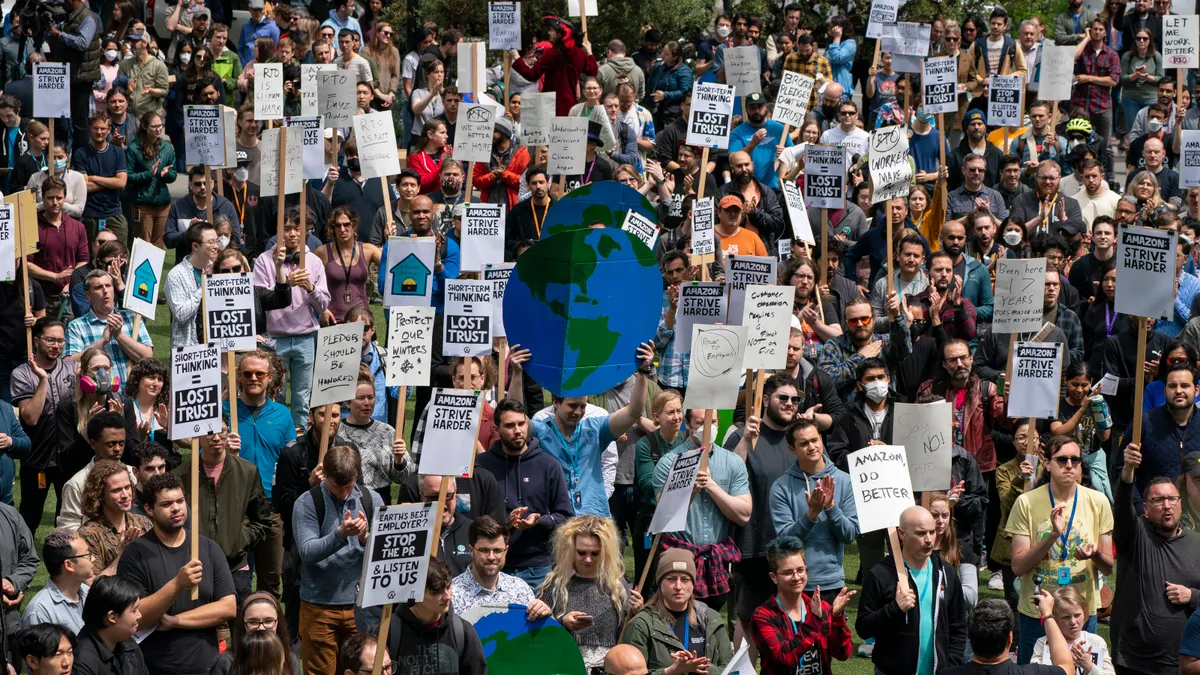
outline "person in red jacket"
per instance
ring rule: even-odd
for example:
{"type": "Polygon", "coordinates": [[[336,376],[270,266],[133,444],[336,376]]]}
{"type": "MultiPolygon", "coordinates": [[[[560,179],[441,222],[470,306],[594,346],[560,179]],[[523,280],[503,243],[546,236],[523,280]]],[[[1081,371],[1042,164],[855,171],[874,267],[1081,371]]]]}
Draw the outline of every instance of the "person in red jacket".
{"type": "Polygon", "coordinates": [[[443,121],[435,119],[426,122],[422,132],[422,139],[415,144],[421,149],[409,158],[408,166],[418,173],[420,180],[420,194],[428,194],[437,190],[440,186],[440,172],[443,159],[452,156],[453,148],[448,145],[447,124],[443,121]]]}
{"type": "Polygon", "coordinates": [[[556,16],[546,16],[543,21],[547,24],[548,40],[554,47],[542,52],[536,62],[531,66],[522,59],[520,53],[513,50],[512,68],[527,80],[534,81],[541,78],[541,91],[556,91],[556,116],[567,116],[571,107],[577,102],[576,91],[580,78],[584,75],[594,76],[598,74],[598,64],[591,52],[591,45],[583,35],[582,47],[577,45],[576,37],[578,33],[572,24],[556,16]]]}
{"type": "Polygon", "coordinates": [[[472,185],[480,191],[482,202],[494,204],[505,204],[510,211],[518,202],[518,197],[522,175],[530,162],[529,152],[526,146],[514,147],[512,140],[513,130],[512,122],[506,117],[500,117],[495,120],[491,161],[486,169],[479,165],[475,169],[472,185]]]}

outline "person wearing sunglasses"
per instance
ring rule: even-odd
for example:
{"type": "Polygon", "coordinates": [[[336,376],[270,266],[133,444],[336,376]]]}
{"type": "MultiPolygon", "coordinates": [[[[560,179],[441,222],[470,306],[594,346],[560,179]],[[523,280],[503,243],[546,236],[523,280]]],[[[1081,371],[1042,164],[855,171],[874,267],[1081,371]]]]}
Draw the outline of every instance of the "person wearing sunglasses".
{"type": "MultiPolygon", "coordinates": [[[[1083,469],[1083,452],[1075,439],[1065,436],[1053,436],[1046,449],[1047,474],[1038,485],[1017,497],[1005,528],[1012,536],[1012,573],[1021,578],[1018,612],[1019,630],[1018,664],[1029,664],[1035,643],[1045,634],[1038,609],[1031,599],[1036,591],[1072,587],[1081,595],[1087,619],[1083,630],[1096,633],[1096,612],[1098,607],[1097,574],[1113,574],[1113,510],[1103,493],[1080,485],[1083,469]]],[[[1155,590],[1155,595],[1164,595],[1161,581],[1155,590]]]]}
{"type": "Polygon", "coordinates": [[[855,389],[855,373],[858,366],[867,359],[873,357],[883,357],[890,371],[894,373],[903,360],[912,354],[912,343],[907,321],[896,293],[892,292],[885,300],[885,308],[894,319],[890,323],[887,334],[881,335],[875,333],[872,307],[869,301],[861,296],[850,301],[844,311],[845,326],[842,334],[834,337],[824,343],[817,364],[818,368],[831,376],[842,400],[848,399],[855,389]]]}

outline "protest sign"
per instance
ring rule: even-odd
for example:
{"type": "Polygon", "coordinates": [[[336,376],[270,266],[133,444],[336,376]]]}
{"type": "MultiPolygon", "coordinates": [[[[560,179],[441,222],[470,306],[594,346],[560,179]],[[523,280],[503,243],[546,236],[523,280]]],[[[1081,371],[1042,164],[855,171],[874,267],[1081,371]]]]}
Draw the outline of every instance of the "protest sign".
{"type": "Polygon", "coordinates": [[[881,50],[892,54],[892,71],[899,73],[922,73],[922,60],[929,55],[930,23],[899,22],[884,28],[884,35],[881,41],[881,50]]]}
{"type": "Polygon", "coordinates": [[[3,203],[14,206],[14,218],[17,222],[20,234],[16,255],[32,255],[39,250],[38,212],[36,208],[35,195],[32,190],[26,189],[18,192],[11,193],[3,197],[3,203]]]}
{"type": "Polygon", "coordinates": [[[186,439],[218,433],[222,427],[221,402],[221,376],[219,350],[216,344],[209,343],[175,348],[172,353],[171,402],[171,413],[170,440],[186,439]]]}
{"type": "Polygon", "coordinates": [[[623,224],[622,229],[633,234],[644,243],[653,251],[659,232],[659,226],[653,221],[634,210],[630,209],[627,214],[623,224]]]}
{"type": "Polygon", "coordinates": [[[225,144],[222,106],[190,106],[184,106],[185,153],[189,164],[220,168],[225,165],[225,144]]]}
{"type": "Polygon", "coordinates": [[[688,375],[688,386],[684,399],[684,408],[689,409],[707,409],[728,410],[736,407],[738,390],[743,367],[747,330],[746,326],[720,325],[703,325],[695,323],[691,326],[690,357],[688,375]]]}
{"type": "Polygon", "coordinates": [[[432,306],[396,306],[389,309],[389,329],[386,348],[388,366],[385,371],[385,382],[387,386],[428,386],[430,382],[430,369],[432,358],[432,341],[435,313],[432,306]]]}
{"type": "Polygon", "coordinates": [[[254,118],[259,121],[282,119],[284,115],[284,96],[283,63],[254,63],[254,118]]]}
{"type": "Polygon", "coordinates": [[[567,5],[569,13],[568,15],[572,17],[579,17],[581,14],[581,5],[587,16],[598,16],[598,4],[597,0],[567,0],[567,5]]]}
{"type": "MultiPolygon", "coordinates": [[[[549,135],[549,161],[548,172],[552,175],[579,175],[583,173],[585,165],[588,119],[581,117],[554,117],[551,121],[549,135]]],[[[490,136],[489,134],[488,158],[490,159],[490,136]]]]}
{"type": "Polygon", "coordinates": [[[894,415],[893,440],[895,445],[904,447],[911,480],[911,487],[913,491],[949,490],[951,486],[952,451],[952,402],[940,401],[934,403],[920,404],[895,403],[892,414],[894,415]]]}
{"type": "Polygon", "coordinates": [[[735,255],[728,255],[725,261],[727,283],[730,287],[728,297],[728,312],[723,324],[741,325],[745,301],[746,288],[750,285],[769,285],[777,281],[777,260],[773,257],[766,257],[735,255]]]}
{"type": "Polygon", "coordinates": [[[899,0],[872,0],[871,7],[866,33],[866,38],[882,38],[884,34],[884,26],[896,23],[899,4],[899,0]]]}
{"type": "Polygon", "coordinates": [[[734,87],[706,82],[696,82],[693,87],[692,102],[687,127],[686,144],[695,146],[728,149],[735,93],[734,87]]]}
{"type": "Polygon", "coordinates": [[[741,323],[747,330],[744,369],[778,370],[786,367],[787,347],[789,341],[795,286],[768,285],[747,285],[745,292],[745,300],[741,323]]]}
{"type": "Polygon", "coordinates": [[[129,258],[128,269],[122,303],[122,307],[138,314],[149,320],[154,320],[158,295],[161,285],[165,251],[144,240],[135,238],[129,258]]]}
{"type": "Polygon", "coordinates": [[[1013,418],[1024,417],[1057,420],[1061,377],[1061,371],[1064,345],[1060,343],[1030,342],[1016,342],[1013,358],[1012,380],[1009,384],[1006,399],[1008,416],[1013,418]]]}
{"type": "MultiPolygon", "coordinates": [[[[463,41],[458,43],[457,58],[457,85],[461,93],[472,92],[477,94],[487,90],[486,67],[486,44],[481,41],[463,41]]],[[[475,100],[479,101],[478,95],[475,100]]]]}
{"type": "Polygon", "coordinates": [[[279,133],[286,133],[286,153],[284,187],[285,194],[299,193],[303,186],[303,159],[302,129],[290,127],[276,127],[262,131],[260,146],[260,195],[276,195],[278,191],[279,155],[279,133]]]}
{"type": "Polygon", "coordinates": [[[987,120],[989,125],[996,126],[1020,126],[1022,122],[1022,99],[1023,91],[1021,75],[993,75],[989,87],[987,120]]]}
{"type": "Polygon", "coordinates": [[[421,602],[425,589],[425,579],[432,548],[435,519],[438,513],[438,505],[433,503],[405,503],[376,509],[365,551],[357,601],[358,607],[365,608],[398,603],[421,602]]]}
{"type": "Polygon", "coordinates": [[[16,236],[15,207],[10,205],[0,206],[0,281],[10,282],[14,280],[16,271],[16,236]]]}
{"type": "Polygon", "coordinates": [[[489,20],[488,43],[489,49],[496,50],[521,50],[521,24],[520,20],[521,8],[521,2],[490,2],[489,6],[489,20]]]}
{"type": "Polygon", "coordinates": [[[777,258],[782,261],[791,259],[791,239],[779,239],[777,242],[777,258]]]}
{"type": "Polygon", "coordinates": [[[385,306],[427,306],[431,305],[436,242],[434,237],[390,237],[386,245],[386,258],[387,274],[383,290],[385,306]]]}
{"type": "Polygon", "coordinates": [[[893,445],[868,447],[849,454],[847,459],[861,534],[898,526],[901,511],[914,505],[912,488],[905,447],[893,445]]]}
{"type": "Polygon", "coordinates": [[[794,238],[815,246],[815,241],[804,200],[799,186],[794,181],[782,181],[781,183],[794,238]]]}
{"type": "Polygon", "coordinates": [[[341,128],[350,127],[356,111],[356,91],[357,83],[352,75],[352,71],[322,71],[319,75],[320,85],[319,89],[318,112],[322,118],[324,128],[341,128]]]}
{"type": "Polygon", "coordinates": [[[356,114],[353,119],[354,132],[357,142],[362,174],[363,179],[396,175],[401,171],[395,135],[393,118],[390,112],[356,114]]]}
{"type": "Polygon", "coordinates": [[[1180,185],[1184,188],[1200,187],[1200,131],[1194,130],[1183,130],[1181,141],[1180,176],[1180,185]]]}
{"type": "Polygon", "coordinates": [[[704,448],[698,448],[676,455],[661,492],[648,529],[648,534],[654,535],[666,532],[681,532],[686,530],[688,513],[696,477],[700,467],[704,448]]]}
{"type": "Polygon", "coordinates": [[[1041,60],[1038,78],[1039,82],[1038,99],[1042,101],[1065,101],[1070,100],[1073,86],[1075,62],[1075,47],[1068,45],[1059,46],[1045,42],[1041,47],[1041,60]]]}
{"type": "Polygon", "coordinates": [[[1168,14],[1162,17],[1162,68],[1167,69],[1190,69],[1200,66],[1200,60],[1197,56],[1197,50],[1200,45],[1200,22],[1195,14],[1187,15],[1168,14]]]}
{"type": "Polygon", "coordinates": [[[727,314],[727,306],[724,283],[716,282],[694,282],[680,284],[675,329],[675,349],[678,354],[691,352],[692,324],[715,324],[724,322],[727,314]]]}
{"type": "Polygon", "coordinates": [[[755,44],[741,47],[725,47],[724,52],[724,58],[725,80],[728,85],[733,86],[738,97],[744,97],[752,93],[761,92],[759,50],[755,44]]]}
{"type": "Polygon", "coordinates": [[[715,237],[714,233],[715,219],[715,205],[713,197],[707,197],[693,202],[693,223],[692,227],[693,237],[693,256],[715,256],[715,237]]]}
{"type": "Polygon", "coordinates": [[[460,252],[460,270],[474,272],[483,270],[483,264],[502,262],[504,257],[505,231],[505,204],[471,203],[465,205],[462,228],[460,252]]]}
{"type": "Polygon", "coordinates": [[[492,336],[491,327],[493,311],[491,297],[491,281],[460,279],[446,281],[446,286],[443,337],[443,356],[482,356],[492,352],[492,336]]]}
{"type": "Polygon", "coordinates": [[[237,169],[236,133],[238,113],[236,109],[226,106],[222,106],[222,119],[224,142],[224,165],[219,168],[228,169],[237,169]]]}
{"type": "Polygon", "coordinates": [[[783,71],[771,118],[777,121],[794,128],[799,128],[804,122],[810,102],[815,81],[812,78],[793,71],[783,71]]]}
{"type": "Polygon", "coordinates": [[[70,64],[43,62],[33,64],[33,105],[32,116],[45,119],[71,117],[70,108],[70,64]]]}
{"type": "Polygon", "coordinates": [[[418,470],[421,475],[454,476],[465,476],[469,474],[472,457],[475,453],[476,431],[480,418],[483,399],[482,391],[475,391],[435,388],[428,407],[425,435],[421,447],[431,450],[420,454],[418,470]]]}
{"type": "Polygon", "coordinates": [[[1043,323],[1043,312],[1046,264],[1045,258],[1017,259],[1000,258],[996,262],[994,307],[992,331],[999,334],[1039,331],[1043,323]]]}
{"type": "Polygon", "coordinates": [[[923,95],[923,106],[925,114],[948,113],[956,112],[958,108],[957,84],[958,80],[958,60],[955,56],[924,59],[922,73],[923,95]]]}
{"type": "Polygon", "coordinates": [[[257,349],[253,278],[249,272],[205,275],[205,323],[208,332],[207,339],[218,346],[222,352],[252,351],[257,349]]]}
{"type": "Polygon", "coordinates": [[[482,279],[492,282],[493,331],[493,337],[506,337],[503,315],[503,299],[508,280],[512,273],[516,263],[488,263],[483,266],[482,279]]]}
{"type": "Polygon", "coordinates": [[[846,152],[841,147],[808,144],[805,149],[804,203],[811,208],[842,209],[845,205],[844,193],[846,152]]]}
{"type": "Polygon", "coordinates": [[[912,166],[909,161],[909,145],[906,126],[891,126],[876,130],[871,134],[869,142],[869,169],[873,185],[872,196],[872,203],[877,203],[899,197],[907,198],[909,185],[913,175],[912,166]]]}
{"type": "MultiPolygon", "coordinates": [[[[528,147],[550,145],[550,133],[556,110],[556,92],[524,93],[521,98],[521,125],[520,134],[522,142],[528,147]]],[[[586,136],[586,127],[583,134],[586,136]]]]}
{"type": "Polygon", "coordinates": [[[336,65],[331,63],[327,64],[309,64],[301,63],[300,67],[301,79],[301,103],[300,114],[304,116],[316,116],[320,114],[319,108],[321,73],[326,72],[332,72],[336,70],[336,65]]]}
{"type": "MultiPolygon", "coordinates": [[[[457,124],[454,148],[454,158],[462,162],[479,162],[488,163],[491,158],[496,111],[491,105],[471,104],[462,104],[457,124]]],[[[395,156],[395,144],[392,151],[395,156]]]]}
{"type": "MultiPolygon", "coordinates": [[[[291,117],[286,120],[287,126],[294,129],[288,136],[289,142],[299,136],[302,150],[302,176],[303,180],[324,179],[328,171],[328,166],[325,161],[324,136],[322,124],[320,117],[291,117]]],[[[364,175],[366,171],[366,161],[360,145],[360,158],[362,162],[364,175]]],[[[395,148],[392,148],[393,156],[395,156],[395,148]]]]}
{"type": "MultiPolygon", "coordinates": [[[[743,638],[740,646],[735,652],[733,658],[720,675],[756,675],[755,660],[750,659],[749,650],[750,643],[743,638]]],[[[803,661],[803,663],[816,663],[820,657],[819,651],[814,658],[803,661]]],[[[811,649],[806,655],[811,652],[811,649]]]]}
{"type": "Polygon", "coordinates": [[[1116,265],[1116,285],[1115,310],[1119,313],[1156,319],[1164,316],[1173,317],[1174,306],[1176,234],[1170,232],[1149,228],[1129,226],[1118,230],[1118,247],[1116,265]]]}
{"type": "Polygon", "coordinates": [[[309,407],[313,408],[331,403],[340,403],[354,398],[364,341],[364,322],[358,322],[321,327],[317,330],[309,407]]]}

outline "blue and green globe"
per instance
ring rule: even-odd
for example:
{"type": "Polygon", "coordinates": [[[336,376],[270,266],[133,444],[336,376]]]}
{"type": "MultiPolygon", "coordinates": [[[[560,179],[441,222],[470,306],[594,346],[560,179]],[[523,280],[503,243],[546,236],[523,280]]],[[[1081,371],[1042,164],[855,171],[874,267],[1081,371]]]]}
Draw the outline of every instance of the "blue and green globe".
{"type": "Polygon", "coordinates": [[[637,367],[636,350],[641,343],[653,339],[661,313],[661,279],[654,253],[638,238],[621,229],[609,228],[569,230],[539,241],[519,258],[504,295],[504,322],[509,343],[531,350],[531,360],[525,364],[526,373],[551,393],[565,398],[602,393],[627,379],[637,367]]]}
{"type": "Polygon", "coordinates": [[[621,228],[629,211],[633,210],[652,221],[657,222],[656,212],[652,204],[637,190],[627,185],[614,181],[601,181],[584,185],[569,192],[556,202],[546,215],[543,231],[543,238],[574,229],[585,229],[600,222],[607,227],[621,228]]]}
{"type": "Polygon", "coordinates": [[[475,605],[461,616],[472,624],[482,644],[488,672],[492,675],[586,675],[587,671],[576,640],[560,623],[549,617],[530,622],[526,619],[527,607],[520,605],[484,605],[475,605]]]}

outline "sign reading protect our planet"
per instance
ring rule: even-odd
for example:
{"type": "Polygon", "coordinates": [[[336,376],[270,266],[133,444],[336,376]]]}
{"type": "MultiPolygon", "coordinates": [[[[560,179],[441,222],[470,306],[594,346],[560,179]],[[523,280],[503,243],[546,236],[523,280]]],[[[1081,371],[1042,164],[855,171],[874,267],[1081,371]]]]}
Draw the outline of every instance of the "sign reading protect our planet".
{"type": "Polygon", "coordinates": [[[149,320],[154,320],[157,303],[157,299],[161,283],[165,251],[142,239],[135,239],[129,260],[127,276],[123,298],[123,307],[140,315],[149,320]]]}

